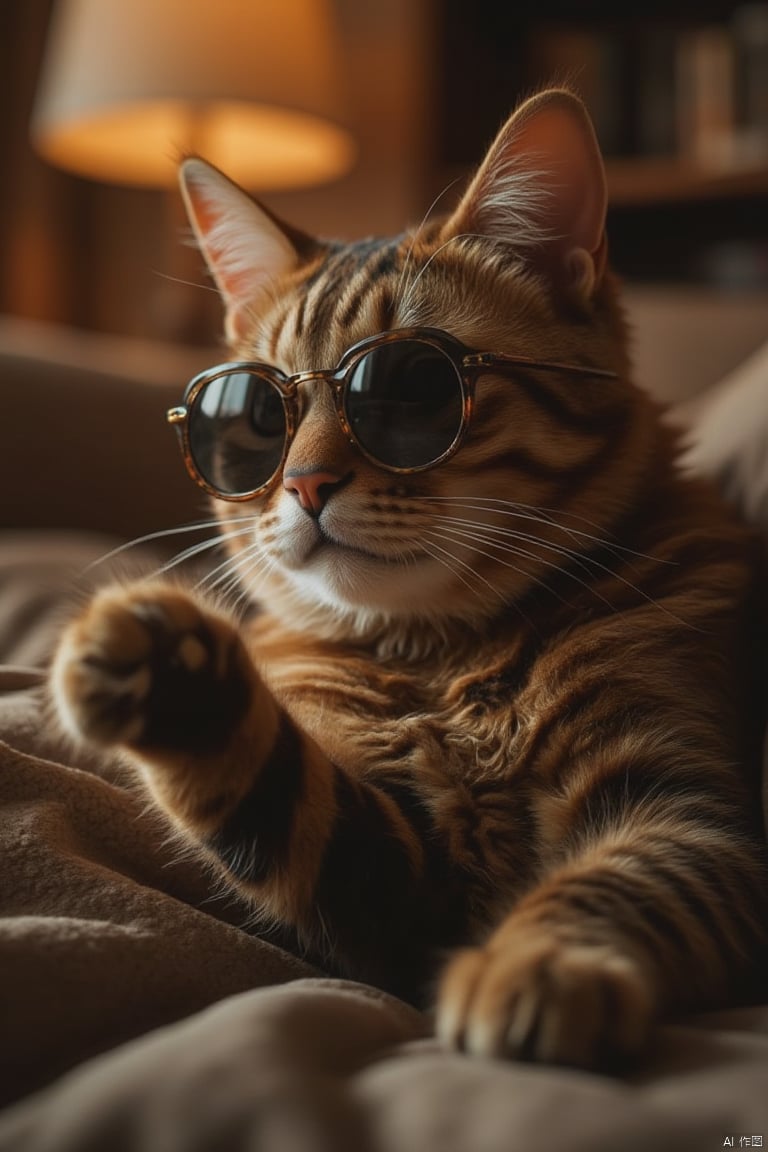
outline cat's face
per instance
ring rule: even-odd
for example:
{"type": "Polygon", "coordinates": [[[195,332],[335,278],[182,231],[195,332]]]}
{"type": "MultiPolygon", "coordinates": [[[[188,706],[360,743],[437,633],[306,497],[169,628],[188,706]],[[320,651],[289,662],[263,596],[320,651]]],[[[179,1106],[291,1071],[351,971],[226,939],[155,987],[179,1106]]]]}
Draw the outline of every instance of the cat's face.
{"type": "MultiPolygon", "coordinates": [[[[345,433],[327,380],[308,377],[297,385],[296,428],[281,467],[268,489],[249,502],[217,502],[244,587],[289,617],[332,621],[361,632],[386,620],[475,620],[520,597],[574,542],[579,516],[594,515],[595,498],[609,511],[618,499],[617,476],[604,480],[602,458],[624,433],[628,399],[615,380],[538,369],[502,370],[477,376],[472,413],[460,448],[444,463],[408,474],[389,471],[370,460],[345,433]]],[[[623,370],[623,339],[604,269],[605,188],[599,155],[582,107],[561,92],[530,101],[504,128],[458,208],[449,219],[391,241],[328,245],[284,228],[215,171],[195,159],[184,165],[183,188],[198,238],[225,300],[233,359],[268,363],[286,376],[334,369],[354,344],[383,332],[416,327],[443,330],[473,350],[623,370]]]]}

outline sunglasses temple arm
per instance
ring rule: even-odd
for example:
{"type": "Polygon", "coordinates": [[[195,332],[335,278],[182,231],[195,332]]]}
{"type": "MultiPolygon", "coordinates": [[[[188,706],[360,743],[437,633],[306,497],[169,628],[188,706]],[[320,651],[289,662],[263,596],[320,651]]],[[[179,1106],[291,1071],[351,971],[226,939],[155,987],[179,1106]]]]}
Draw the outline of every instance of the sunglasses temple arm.
{"type": "Polygon", "coordinates": [[[463,368],[478,373],[504,367],[512,368],[516,367],[567,372],[578,375],[611,379],[618,379],[618,373],[611,370],[585,365],[554,361],[541,361],[530,358],[522,357],[505,356],[501,354],[481,353],[467,355],[462,362],[463,368]]]}

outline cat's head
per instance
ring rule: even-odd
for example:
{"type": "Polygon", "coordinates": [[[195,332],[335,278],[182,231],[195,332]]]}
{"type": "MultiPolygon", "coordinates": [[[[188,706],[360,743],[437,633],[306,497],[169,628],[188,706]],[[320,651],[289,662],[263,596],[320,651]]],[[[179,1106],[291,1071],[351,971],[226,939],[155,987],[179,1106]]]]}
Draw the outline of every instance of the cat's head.
{"type": "Polygon", "coordinates": [[[491,366],[462,383],[458,341],[466,350],[626,373],[625,340],[606,261],[604,169],[592,127],[580,101],[559,89],[529,99],[502,128],[454,212],[394,239],[345,244],[320,241],[283,224],[207,163],[192,157],[181,166],[182,189],[197,240],[223,298],[232,361],[269,364],[292,392],[288,417],[268,382],[251,393],[247,373],[234,372],[208,387],[208,415],[196,437],[210,474],[220,465],[236,472],[235,495],[259,489],[252,499],[216,502],[244,587],[299,624],[354,633],[414,621],[479,620],[519,597],[579,544],[579,517],[608,525],[630,481],[617,460],[628,447],[627,398],[617,379],[564,369],[491,366]],[[420,378],[418,347],[386,341],[345,377],[349,394],[329,376],[356,343],[406,328],[448,333],[448,344],[424,345],[425,379],[420,378]],[[371,377],[382,406],[362,402],[371,377]],[[286,418],[294,433],[281,459],[286,418]],[[211,429],[222,445],[204,444],[211,429]],[[443,348],[452,364],[438,361],[443,348]]]}

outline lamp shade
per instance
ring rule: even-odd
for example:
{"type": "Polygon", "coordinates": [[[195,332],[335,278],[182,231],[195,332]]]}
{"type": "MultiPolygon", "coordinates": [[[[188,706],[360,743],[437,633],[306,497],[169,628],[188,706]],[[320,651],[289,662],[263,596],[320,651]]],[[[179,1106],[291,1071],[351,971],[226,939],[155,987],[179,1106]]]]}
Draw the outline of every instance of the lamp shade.
{"type": "Polygon", "coordinates": [[[53,16],[32,123],[33,144],[48,161],[82,175],[117,183],[162,186],[174,184],[180,156],[198,153],[252,190],[295,187],[335,179],[351,167],[355,150],[351,135],[341,126],[340,67],[329,0],[60,0],[53,16]]]}

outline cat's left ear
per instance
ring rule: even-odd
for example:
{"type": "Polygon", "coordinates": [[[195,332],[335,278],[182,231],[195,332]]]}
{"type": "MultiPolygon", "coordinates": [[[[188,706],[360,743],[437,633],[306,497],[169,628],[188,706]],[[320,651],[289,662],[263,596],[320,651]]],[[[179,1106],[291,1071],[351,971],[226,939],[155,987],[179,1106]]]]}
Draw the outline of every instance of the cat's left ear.
{"type": "Polygon", "coordinates": [[[246,338],[261,307],[273,298],[273,286],[282,277],[290,273],[311,255],[315,243],[310,237],[286,225],[213,166],[198,158],[190,157],[180,167],[180,185],[188,216],[198,243],[225,304],[227,336],[231,344],[246,338]]]}
{"type": "Polygon", "coordinates": [[[592,123],[581,101],[567,90],[552,89],[530,98],[510,117],[497,136],[458,207],[445,226],[444,237],[466,234],[483,235],[509,245],[512,252],[546,275],[558,289],[589,297],[602,277],[606,261],[605,221],[607,202],[605,170],[592,123]]]}

